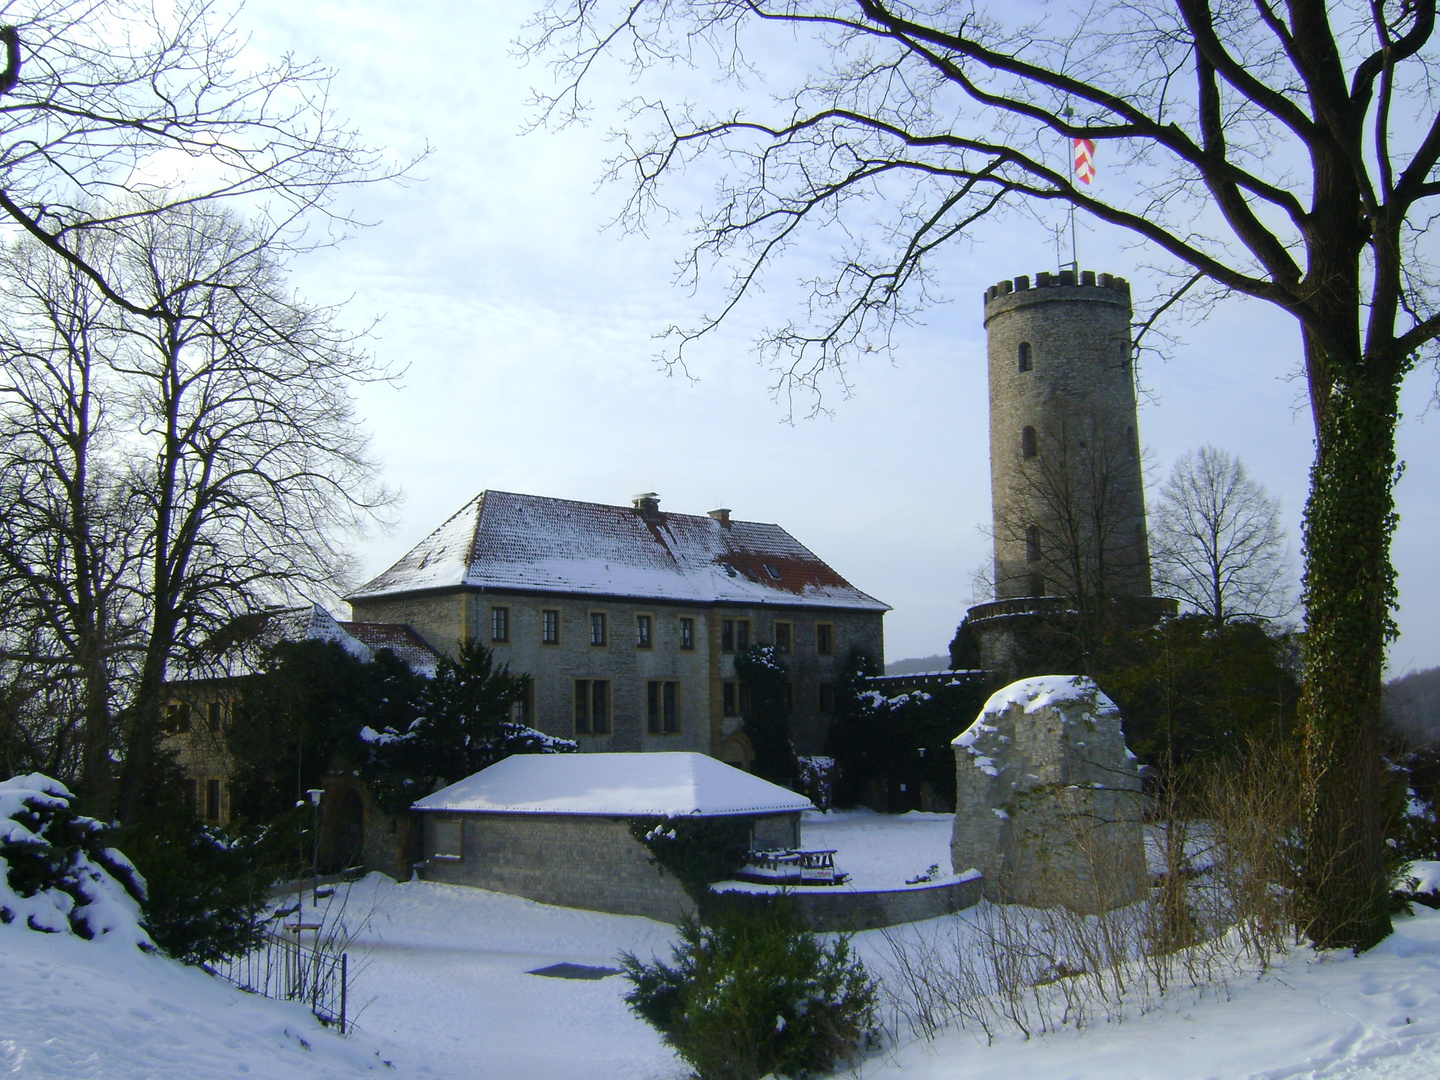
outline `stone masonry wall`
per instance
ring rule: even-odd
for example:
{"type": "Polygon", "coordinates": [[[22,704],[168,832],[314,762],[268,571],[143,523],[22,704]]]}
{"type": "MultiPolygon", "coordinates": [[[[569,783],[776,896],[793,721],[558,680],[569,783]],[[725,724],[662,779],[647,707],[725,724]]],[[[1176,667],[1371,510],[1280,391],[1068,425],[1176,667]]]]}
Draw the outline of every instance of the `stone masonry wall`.
{"type": "Polygon", "coordinates": [[[392,623],[409,625],[437,651],[454,657],[466,632],[468,618],[465,594],[455,591],[442,593],[421,593],[350,601],[354,621],[392,623]]]}
{"type": "Polygon", "coordinates": [[[433,858],[433,821],[439,815],[425,814],[425,848],[427,859],[421,875],[427,880],[480,887],[556,905],[640,916],[676,923],[694,908],[678,880],[650,861],[649,851],[630,836],[627,819],[569,815],[511,814],[463,814],[463,860],[444,861],[433,858]]]}
{"type": "Polygon", "coordinates": [[[1138,766],[1125,744],[1119,712],[1092,681],[1080,676],[1047,676],[1014,683],[992,697],[979,717],[955,742],[957,801],[952,838],[952,866],[982,871],[987,899],[1044,907],[1060,905],[1082,912],[1106,910],[1138,900],[1147,884],[1141,825],[1141,799],[1138,766]]]}
{"type": "Polygon", "coordinates": [[[990,288],[985,295],[985,322],[988,339],[992,492],[997,600],[1033,595],[1032,575],[1042,569],[1027,557],[1025,527],[1034,523],[1049,529],[1056,498],[1036,491],[1036,462],[1027,464],[1022,452],[1022,431],[1026,426],[1036,429],[1039,454],[1055,453],[1057,441],[1104,456],[1109,465],[1111,489],[1123,489],[1120,509],[1110,512],[1110,566],[1126,566],[1123,582],[1112,583],[1112,595],[1150,595],[1150,581],[1134,384],[1131,363],[1131,293],[1126,280],[1084,271],[1078,284],[1073,271],[1038,275],[1034,287],[1025,275],[990,288]],[[1019,357],[1022,344],[1029,347],[1030,371],[1020,371],[1019,357]]]}

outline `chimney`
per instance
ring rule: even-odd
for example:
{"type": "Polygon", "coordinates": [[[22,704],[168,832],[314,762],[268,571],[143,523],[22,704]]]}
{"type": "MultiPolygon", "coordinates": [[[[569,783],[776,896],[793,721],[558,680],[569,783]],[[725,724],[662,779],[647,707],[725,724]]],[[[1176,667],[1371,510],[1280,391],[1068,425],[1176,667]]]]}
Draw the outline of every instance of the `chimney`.
{"type": "Polygon", "coordinates": [[[648,521],[658,520],[660,516],[659,506],[660,498],[656,492],[647,492],[633,496],[632,505],[642,518],[648,521]]]}
{"type": "Polygon", "coordinates": [[[731,525],[730,515],[731,511],[729,508],[721,508],[709,511],[708,515],[719,522],[722,526],[728,529],[731,525]]]}

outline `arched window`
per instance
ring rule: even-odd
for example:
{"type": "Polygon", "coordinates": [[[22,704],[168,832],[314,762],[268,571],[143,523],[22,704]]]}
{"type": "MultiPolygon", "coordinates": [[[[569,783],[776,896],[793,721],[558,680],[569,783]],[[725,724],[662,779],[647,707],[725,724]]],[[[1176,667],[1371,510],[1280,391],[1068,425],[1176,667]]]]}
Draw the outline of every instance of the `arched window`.
{"type": "Polygon", "coordinates": [[[1038,455],[1038,441],[1036,431],[1033,426],[1025,426],[1022,430],[1022,457],[1027,458],[1032,458],[1038,455]]]}
{"type": "Polygon", "coordinates": [[[1026,558],[1028,562],[1038,562],[1041,558],[1041,538],[1038,526],[1031,525],[1026,528],[1025,534],[1026,552],[1026,558]]]}
{"type": "Polygon", "coordinates": [[[1021,342],[1018,348],[1018,370],[1021,372],[1029,372],[1032,368],[1032,353],[1031,344],[1027,342],[1021,342]]]}

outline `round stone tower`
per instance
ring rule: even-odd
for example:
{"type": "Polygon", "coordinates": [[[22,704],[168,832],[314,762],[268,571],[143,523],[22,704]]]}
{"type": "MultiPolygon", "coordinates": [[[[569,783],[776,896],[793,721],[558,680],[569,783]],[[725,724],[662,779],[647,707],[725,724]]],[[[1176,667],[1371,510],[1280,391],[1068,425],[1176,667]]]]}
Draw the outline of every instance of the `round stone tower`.
{"type": "Polygon", "coordinates": [[[1069,271],[1037,274],[1034,286],[1025,275],[989,288],[984,297],[988,346],[991,466],[996,599],[1097,594],[1118,597],[1149,596],[1151,587],[1131,350],[1131,302],[1128,282],[1110,275],[1069,271]]]}
{"type": "Polygon", "coordinates": [[[1018,621],[1042,615],[1062,619],[1118,601],[1137,612],[1170,602],[1151,599],[1151,582],[1131,345],[1130,285],[1122,278],[1068,270],[1006,280],[986,290],[984,312],[988,349],[995,600],[972,607],[966,620],[978,638],[983,667],[1002,671],[1024,662],[1016,656],[1018,621]]]}

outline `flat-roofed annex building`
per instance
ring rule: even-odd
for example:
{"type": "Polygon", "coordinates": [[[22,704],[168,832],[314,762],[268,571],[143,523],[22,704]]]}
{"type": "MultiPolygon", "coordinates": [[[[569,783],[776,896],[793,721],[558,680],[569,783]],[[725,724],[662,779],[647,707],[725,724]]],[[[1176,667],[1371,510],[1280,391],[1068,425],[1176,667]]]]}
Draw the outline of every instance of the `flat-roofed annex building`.
{"type": "Polygon", "coordinates": [[[822,754],[843,663],[852,650],[863,650],[883,664],[883,616],[888,606],[854,586],[778,525],[734,520],[727,509],[698,515],[663,512],[654,494],[639,495],[630,506],[616,506],[485,490],[391,567],[348,598],[356,620],[409,625],[437,649],[454,654],[462,641],[477,640],[493,649],[497,660],[533,677],[532,694],[521,719],[549,734],[577,739],[585,751],[697,751],[746,767],[753,753],[741,729],[749,694],[735,673],[734,656],[756,644],[772,645],[789,672],[792,734],[799,754],[822,754]]]}

